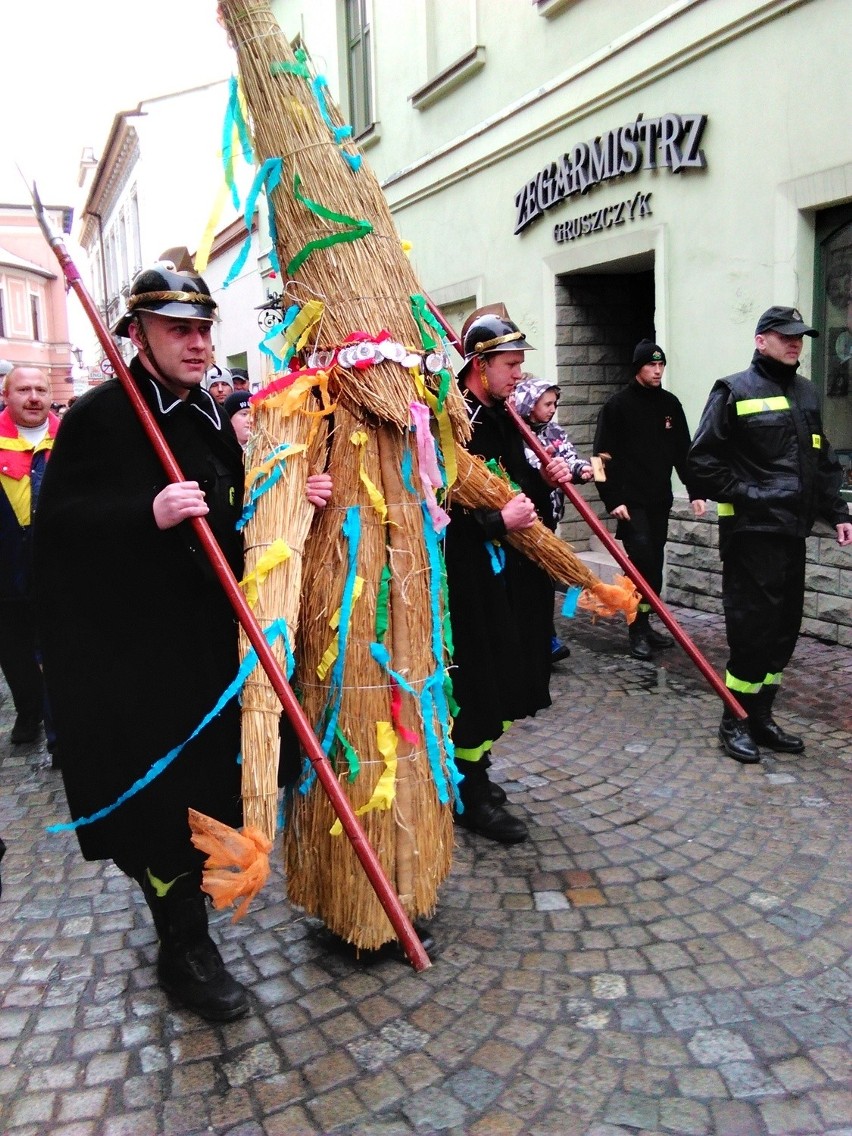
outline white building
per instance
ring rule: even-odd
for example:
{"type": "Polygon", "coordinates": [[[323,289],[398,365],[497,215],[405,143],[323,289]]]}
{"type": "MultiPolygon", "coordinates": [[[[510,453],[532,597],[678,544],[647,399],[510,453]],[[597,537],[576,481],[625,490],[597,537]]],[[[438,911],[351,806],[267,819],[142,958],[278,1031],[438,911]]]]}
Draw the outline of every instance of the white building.
{"type": "MultiPolygon", "coordinates": [[[[81,211],[79,241],[88,259],[93,295],[110,327],[123,312],[130,285],[136,274],[168,252],[176,262],[198,249],[225,178],[221,155],[223,120],[228,97],[228,82],[223,81],[142,101],[133,110],[117,112],[100,160],[84,162],[83,177],[88,176],[87,196],[81,211]]],[[[222,286],[245,231],[228,196],[214,224],[218,236],[213,248],[216,255],[204,277],[223,307],[223,317],[213,333],[218,362],[259,370],[256,307],[266,299],[258,271],[259,253],[255,233],[252,252],[242,273],[223,293],[222,286]]],[[[236,166],[242,194],[251,171],[244,164],[236,166]]],[[[96,361],[102,355],[93,334],[87,351],[96,361]]]]}
{"type": "MultiPolygon", "coordinates": [[[[632,346],[646,334],[664,345],[668,360],[665,384],[678,395],[694,428],[714,379],[748,365],[757,315],[772,304],[798,305],[822,335],[807,347],[802,368],[821,388],[827,434],[848,463],[852,454],[852,133],[852,93],[843,79],[852,42],[852,25],[846,0],[414,0],[280,0],[272,5],[286,34],[299,40],[330,82],[388,196],[400,234],[414,244],[413,259],[422,284],[457,327],[472,308],[501,299],[539,351],[527,358],[532,372],[557,377],[562,391],[560,415],[581,451],[588,452],[599,407],[629,377],[632,346]]],[[[850,560],[825,530],[808,544],[812,558],[805,628],[852,645],[850,560]]],[[[676,509],[668,577],[669,598],[718,611],[720,591],[714,521],[697,525],[676,509]]],[[[564,532],[580,548],[588,541],[583,522],[573,522],[564,532]]]]}

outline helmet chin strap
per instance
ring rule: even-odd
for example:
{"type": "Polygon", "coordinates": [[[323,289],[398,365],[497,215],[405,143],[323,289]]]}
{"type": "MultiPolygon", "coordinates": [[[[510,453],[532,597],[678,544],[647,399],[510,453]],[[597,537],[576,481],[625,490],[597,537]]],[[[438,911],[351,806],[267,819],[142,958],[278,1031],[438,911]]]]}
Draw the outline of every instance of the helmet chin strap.
{"type": "Polygon", "coordinates": [[[486,356],[480,356],[477,361],[479,365],[479,377],[483,389],[489,396],[494,397],[491,392],[487,378],[486,367],[486,356]]]}
{"type": "Polygon", "coordinates": [[[135,318],[136,327],[141,349],[153,369],[155,374],[162,382],[168,386],[174,384],[175,380],[166,374],[156,358],[150,344],[144,329],[144,325],[142,320],[138,314],[135,318]]]}
{"type": "Polygon", "coordinates": [[[163,380],[170,381],[164,373],[155,357],[147,337],[142,319],[137,315],[134,320],[136,328],[137,336],[140,342],[140,348],[153,368],[157,377],[163,380]]]}

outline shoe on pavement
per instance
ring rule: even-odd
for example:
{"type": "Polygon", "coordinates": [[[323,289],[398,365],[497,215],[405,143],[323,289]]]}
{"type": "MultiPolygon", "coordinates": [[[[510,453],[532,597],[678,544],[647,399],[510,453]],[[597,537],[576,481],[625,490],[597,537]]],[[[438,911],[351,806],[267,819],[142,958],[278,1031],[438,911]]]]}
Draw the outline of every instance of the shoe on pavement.
{"type": "Polygon", "coordinates": [[[801,753],[805,748],[803,739],[797,736],[789,734],[771,717],[762,719],[749,717],[749,731],[755,742],[776,752],[801,753]]]}
{"type": "Polygon", "coordinates": [[[749,725],[747,721],[735,717],[730,711],[726,710],[721,721],[718,734],[720,743],[728,755],[733,759],[744,764],[753,764],[760,762],[760,751],[749,731],[749,725]]]}
{"type": "Polygon", "coordinates": [[[629,644],[630,654],[635,658],[645,661],[651,660],[652,656],[652,650],[648,635],[648,631],[647,627],[641,627],[636,629],[632,626],[628,630],[629,638],[629,644]]]}
{"type": "Polygon", "coordinates": [[[479,801],[466,806],[463,812],[454,814],[455,823],[462,827],[494,841],[505,844],[514,844],[524,842],[528,837],[528,830],[524,823],[510,814],[501,806],[492,804],[488,801],[479,801]]]}
{"type": "Polygon", "coordinates": [[[669,635],[658,631],[649,625],[646,631],[646,635],[650,646],[654,649],[666,649],[674,646],[674,639],[669,635]]]}
{"type": "Polygon", "coordinates": [[[179,1003],[206,1020],[228,1022],[244,1016],[249,1008],[246,990],[226,969],[217,948],[211,939],[208,937],[182,949],[161,945],[157,967],[159,985],[179,1003]]]}
{"type": "Polygon", "coordinates": [[[570,656],[571,650],[569,646],[554,636],[551,641],[551,662],[556,663],[561,661],[570,656]]]}
{"type": "Polygon", "coordinates": [[[494,783],[489,780],[488,785],[487,802],[496,806],[503,806],[508,802],[508,797],[506,792],[501,785],[494,783]]]}
{"type": "Polygon", "coordinates": [[[10,736],[10,740],[12,744],[22,744],[34,742],[38,739],[41,727],[41,719],[31,719],[18,715],[13,726],[10,736]]]}

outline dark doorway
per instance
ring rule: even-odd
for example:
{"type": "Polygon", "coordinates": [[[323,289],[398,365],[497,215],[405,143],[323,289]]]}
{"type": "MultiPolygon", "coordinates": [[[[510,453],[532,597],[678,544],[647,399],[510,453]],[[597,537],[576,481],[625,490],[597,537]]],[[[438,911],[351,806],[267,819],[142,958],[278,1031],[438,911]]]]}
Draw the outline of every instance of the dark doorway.
{"type": "MultiPolygon", "coordinates": [[[[633,347],[643,337],[655,338],[655,291],[653,259],[649,256],[619,265],[620,271],[588,272],[563,275],[556,280],[556,337],[557,377],[560,388],[558,419],[581,455],[590,456],[598,413],[606,399],[630,379],[633,347]]],[[[569,506],[559,533],[580,551],[589,547],[589,528],[569,506]]],[[[595,488],[590,484],[583,489],[583,494],[601,516],[605,515],[595,488]]]]}

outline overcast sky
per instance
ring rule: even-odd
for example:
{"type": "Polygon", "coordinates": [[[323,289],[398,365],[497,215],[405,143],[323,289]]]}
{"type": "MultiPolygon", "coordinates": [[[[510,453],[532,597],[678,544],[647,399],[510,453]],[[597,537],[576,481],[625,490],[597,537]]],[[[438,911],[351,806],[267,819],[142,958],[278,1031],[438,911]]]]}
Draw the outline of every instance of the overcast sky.
{"type": "Polygon", "coordinates": [[[79,161],[84,147],[91,147],[99,159],[115,113],[135,107],[140,101],[230,76],[236,65],[225,34],[216,19],[216,0],[76,0],[0,0],[2,51],[0,58],[0,202],[25,203],[29,197],[14,164],[37,183],[42,199],[48,204],[77,206],[80,192],[77,186],[79,161]]]}

